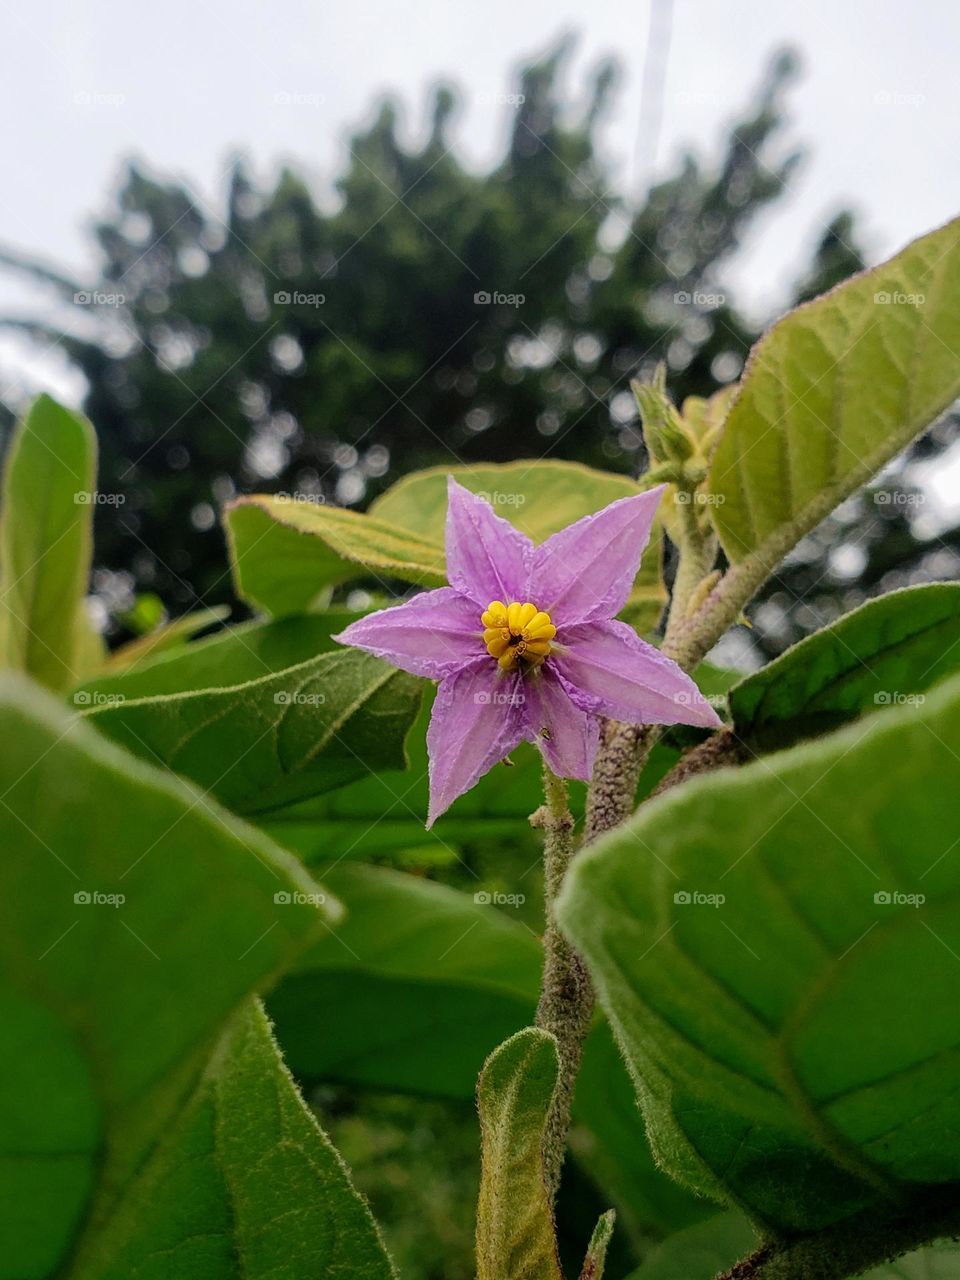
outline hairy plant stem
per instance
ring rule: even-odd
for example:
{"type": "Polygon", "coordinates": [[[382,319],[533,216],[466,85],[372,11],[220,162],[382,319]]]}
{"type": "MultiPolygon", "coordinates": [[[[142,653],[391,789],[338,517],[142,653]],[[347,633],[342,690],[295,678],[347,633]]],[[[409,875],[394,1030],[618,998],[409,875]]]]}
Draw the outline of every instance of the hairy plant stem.
{"type": "MultiPolygon", "coordinates": [[[[594,993],[584,962],[555,926],[552,907],[575,852],[573,821],[568,808],[566,783],[545,769],[546,804],[531,817],[532,824],[543,829],[547,925],[544,941],[544,970],[535,1024],[557,1037],[561,1073],[544,1134],[544,1157],[548,1194],[555,1200],[564,1159],[575,1083],[594,1006],[594,993]]],[[[712,535],[701,530],[690,494],[681,516],[682,542],[662,652],[688,669],[695,665],[739,614],[748,597],[739,598],[738,589],[750,588],[747,582],[724,586],[730,574],[718,584],[691,618],[687,612],[698,587],[712,567],[717,545],[712,535]]],[[[658,725],[626,725],[611,720],[604,723],[587,802],[584,846],[625,822],[633,812],[640,773],[662,730],[658,725]]]]}
{"type": "Polygon", "coordinates": [[[592,985],[581,958],[558,930],[553,917],[553,906],[575,852],[574,821],[569,809],[566,783],[544,766],[544,783],[547,803],[531,817],[531,822],[543,830],[546,913],[547,921],[544,942],[544,963],[540,997],[535,1024],[556,1036],[559,1057],[559,1078],[547,1120],[544,1139],[544,1163],[548,1195],[554,1200],[558,1189],[565,1153],[573,1091],[594,1003],[592,985]]]}

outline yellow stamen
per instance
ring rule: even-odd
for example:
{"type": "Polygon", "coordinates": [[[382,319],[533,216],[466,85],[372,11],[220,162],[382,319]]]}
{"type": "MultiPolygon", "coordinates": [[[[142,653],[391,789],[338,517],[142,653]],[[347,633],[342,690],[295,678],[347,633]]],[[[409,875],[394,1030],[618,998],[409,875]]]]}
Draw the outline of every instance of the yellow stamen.
{"type": "Polygon", "coordinates": [[[530,602],[512,602],[508,604],[497,600],[491,602],[481,616],[483,627],[483,642],[490,656],[496,659],[500,668],[506,672],[519,668],[539,666],[550,653],[557,629],[552,623],[549,615],[530,602]]]}

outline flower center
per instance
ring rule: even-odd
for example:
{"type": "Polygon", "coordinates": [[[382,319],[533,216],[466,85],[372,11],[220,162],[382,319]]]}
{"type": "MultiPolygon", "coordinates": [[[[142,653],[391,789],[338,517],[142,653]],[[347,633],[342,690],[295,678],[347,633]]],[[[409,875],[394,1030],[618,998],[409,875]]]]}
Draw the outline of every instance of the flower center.
{"type": "Polygon", "coordinates": [[[496,659],[501,670],[512,671],[518,668],[539,666],[550,652],[557,629],[552,623],[549,614],[538,609],[536,605],[530,602],[505,604],[497,600],[491,602],[481,616],[484,629],[483,640],[489,654],[496,659]]]}

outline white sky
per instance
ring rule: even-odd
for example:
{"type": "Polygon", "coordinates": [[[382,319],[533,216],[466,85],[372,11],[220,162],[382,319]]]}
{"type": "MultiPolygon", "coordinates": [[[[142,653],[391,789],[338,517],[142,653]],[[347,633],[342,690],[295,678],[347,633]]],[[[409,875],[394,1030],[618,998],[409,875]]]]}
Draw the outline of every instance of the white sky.
{"type": "MultiPolygon", "coordinates": [[[[520,61],[545,49],[564,29],[580,33],[569,82],[576,91],[598,58],[613,53],[623,62],[624,79],[604,136],[607,153],[633,191],[643,186],[650,140],[636,137],[651,0],[595,0],[577,5],[559,0],[449,0],[256,3],[252,0],[168,0],[159,6],[109,0],[10,0],[0,21],[0,82],[3,88],[0,238],[83,272],[94,261],[85,228],[107,205],[124,157],[135,155],[159,172],[182,177],[209,202],[219,200],[227,156],[241,148],[263,176],[287,158],[309,173],[321,195],[342,167],[348,127],[369,116],[374,96],[390,91],[400,97],[411,134],[423,127],[429,85],[444,77],[460,85],[465,99],[453,132],[464,153],[478,166],[497,156],[511,108],[484,102],[511,89],[511,70],[520,61]],[[299,100],[296,106],[276,102],[284,92],[299,100]]],[[[818,231],[838,207],[851,203],[862,216],[869,252],[877,259],[960,211],[957,91],[960,7],[955,0],[807,0],[803,5],[757,0],[675,0],[657,162],[659,172],[684,144],[716,155],[716,143],[756,82],[769,52],[787,42],[799,47],[806,69],[791,93],[791,140],[811,150],[790,197],[763,219],[733,276],[739,299],[759,315],[770,314],[807,262],[818,231]]],[[[25,362],[22,346],[2,338],[0,364],[8,380],[45,381],[76,394],[50,360],[25,362]]],[[[0,312],[25,310],[32,294],[0,274],[0,312]]]]}

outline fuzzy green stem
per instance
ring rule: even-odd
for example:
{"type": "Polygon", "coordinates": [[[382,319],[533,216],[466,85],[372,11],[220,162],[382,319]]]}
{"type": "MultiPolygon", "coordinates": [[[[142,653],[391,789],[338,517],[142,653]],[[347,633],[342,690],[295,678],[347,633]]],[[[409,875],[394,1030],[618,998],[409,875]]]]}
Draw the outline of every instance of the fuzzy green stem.
{"type": "Polygon", "coordinates": [[[558,1190],[568,1135],[573,1092],[594,1003],[592,986],[582,959],[559,931],[553,917],[553,906],[575,852],[574,821],[569,811],[566,783],[544,767],[544,783],[547,803],[530,820],[544,832],[544,867],[547,924],[544,940],[544,964],[540,998],[536,1016],[536,1025],[553,1034],[557,1041],[560,1070],[557,1087],[547,1119],[544,1140],[544,1162],[548,1194],[553,1200],[558,1190]]]}

